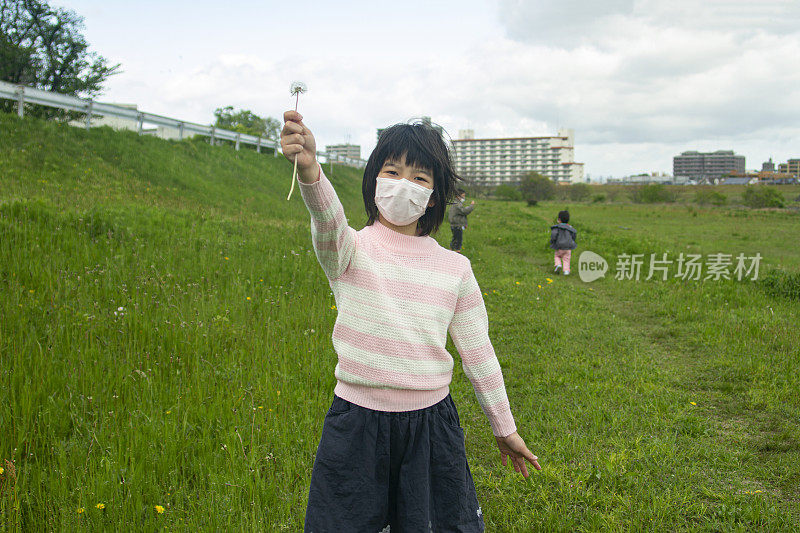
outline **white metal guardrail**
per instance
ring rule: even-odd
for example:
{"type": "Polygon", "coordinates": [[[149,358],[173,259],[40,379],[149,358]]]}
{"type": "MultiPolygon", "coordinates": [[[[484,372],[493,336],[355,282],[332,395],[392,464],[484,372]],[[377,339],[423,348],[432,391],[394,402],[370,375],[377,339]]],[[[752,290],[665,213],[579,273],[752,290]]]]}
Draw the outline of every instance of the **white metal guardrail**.
{"type": "MultiPolygon", "coordinates": [[[[201,135],[209,138],[212,145],[215,140],[227,140],[235,143],[235,149],[239,150],[241,144],[253,145],[259,153],[262,148],[271,148],[277,157],[280,143],[270,139],[180,120],[140,111],[136,109],[98,102],[24,86],[0,81],[0,98],[17,101],[17,113],[21,118],[24,114],[24,104],[33,104],[47,106],[86,114],[85,122],[87,129],[91,127],[92,117],[97,116],[108,116],[130,121],[135,124],[138,134],[142,133],[144,123],[177,129],[179,140],[191,135],[201,135]]],[[[366,165],[365,160],[349,158],[317,151],[317,157],[323,159],[325,164],[335,162],[360,168],[366,165]]]]}

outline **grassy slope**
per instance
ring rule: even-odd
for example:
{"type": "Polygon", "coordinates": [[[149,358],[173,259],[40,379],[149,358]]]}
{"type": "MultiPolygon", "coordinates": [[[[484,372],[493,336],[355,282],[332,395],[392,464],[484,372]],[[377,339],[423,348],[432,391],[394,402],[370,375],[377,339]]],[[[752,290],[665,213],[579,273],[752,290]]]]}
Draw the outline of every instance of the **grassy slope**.
{"type": "MultiPolygon", "coordinates": [[[[285,202],[290,166],[273,156],[190,142],[176,143],[105,130],[82,130],[0,115],[0,426],[0,459],[14,459],[18,473],[17,488],[0,496],[0,520],[30,528],[168,527],[297,530],[301,524],[313,455],[333,385],[330,334],[335,312],[329,289],[310,249],[307,213],[298,198],[285,202]]],[[[529,208],[520,203],[480,202],[465,236],[465,248],[485,293],[494,341],[521,431],[546,468],[526,483],[499,467],[486,422],[460,370],[452,385],[466,431],[468,452],[490,531],[763,528],[788,531],[799,524],[800,472],[800,385],[796,302],[769,297],[753,283],[600,281],[588,286],[574,277],[548,280],[547,224],[561,204],[529,208]]],[[[782,212],[743,213],[726,209],[578,205],[571,208],[582,246],[611,259],[617,253],[674,251],[763,253],[766,265],[800,271],[800,252],[788,244],[800,228],[797,218],[782,212]],[[782,241],[759,238],[769,230],[784,236],[782,241]]],[[[363,225],[358,172],[336,166],[333,180],[354,227],[363,225]]]]}

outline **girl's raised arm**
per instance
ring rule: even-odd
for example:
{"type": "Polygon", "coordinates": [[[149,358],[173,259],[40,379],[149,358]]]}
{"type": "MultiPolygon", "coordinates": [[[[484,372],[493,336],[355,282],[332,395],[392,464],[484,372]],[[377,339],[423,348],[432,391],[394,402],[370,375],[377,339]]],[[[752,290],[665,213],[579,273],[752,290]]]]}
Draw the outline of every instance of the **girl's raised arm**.
{"type": "Polygon", "coordinates": [[[355,231],[348,225],[342,205],[331,184],[325,177],[319,164],[316,159],[316,144],[313,134],[302,121],[302,116],[294,110],[284,112],[285,123],[281,133],[281,143],[284,155],[288,161],[294,163],[296,155],[301,194],[311,216],[311,226],[312,240],[316,255],[327,277],[332,280],[342,275],[349,265],[355,249],[355,231]]]}

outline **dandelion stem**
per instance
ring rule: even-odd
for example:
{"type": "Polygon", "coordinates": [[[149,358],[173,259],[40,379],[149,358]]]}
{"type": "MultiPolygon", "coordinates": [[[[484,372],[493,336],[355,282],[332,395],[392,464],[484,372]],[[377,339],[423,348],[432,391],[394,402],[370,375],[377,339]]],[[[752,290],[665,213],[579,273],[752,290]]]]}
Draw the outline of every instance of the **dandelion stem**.
{"type": "Polygon", "coordinates": [[[295,155],[291,186],[290,191],[287,197],[287,202],[291,198],[295,185],[296,176],[297,168],[297,155],[295,155]]]}
{"type": "MultiPolygon", "coordinates": [[[[295,182],[297,169],[297,153],[294,159],[294,164],[291,184],[290,191],[287,197],[287,201],[290,200],[292,194],[295,186],[295,182]]],[[[296,100],[295,111],[297,111],[299,102],[299,96],[300,92],[298,91],[296,94],[296,100]]]]}

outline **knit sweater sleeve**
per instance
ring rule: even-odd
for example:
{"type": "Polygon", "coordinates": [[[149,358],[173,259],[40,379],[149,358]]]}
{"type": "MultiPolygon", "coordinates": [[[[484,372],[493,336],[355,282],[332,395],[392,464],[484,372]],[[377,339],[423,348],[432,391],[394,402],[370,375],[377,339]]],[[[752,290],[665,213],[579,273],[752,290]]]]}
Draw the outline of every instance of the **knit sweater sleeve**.
{"type": "Polygon", "coordinates": [[[320,168],[319,180],[311,184],[306,184],[298,182],[303,199],[311,216],[311,223],[312,243],[317,257],[327,277],[332,280],[336,279],[344,273],[349,265],[355,249],[355,230],[348,225],[342,205],[332,185],[320,168]]]}
{"type": "Polygon", "coordinates": [[[494,435],[502,437],[507,436],[516,431],[516,427],[511,411],[505,387],[501,368],[488,335],[488,318],[480,289],[470,267],[465,274],[461,284],[453,318],[449,327],[449,332],[461,357],[463,370],[473,386],[479,403],[489,419],[494,435]]]}

